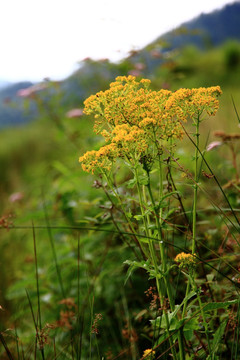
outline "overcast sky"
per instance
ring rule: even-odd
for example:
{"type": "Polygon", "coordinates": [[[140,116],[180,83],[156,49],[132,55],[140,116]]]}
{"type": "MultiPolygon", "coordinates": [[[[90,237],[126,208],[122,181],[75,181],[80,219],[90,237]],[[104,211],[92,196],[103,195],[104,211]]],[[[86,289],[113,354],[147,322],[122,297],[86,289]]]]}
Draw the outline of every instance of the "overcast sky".
{"type": "Polygon", "coordinates": [[[189,0],[0,0],[0,79],[11,81],[31,80],[39,81],[46,77],[53,79],[62,79],[77,69],[79,61],[87,57],[91,57],[95,59],[108,58],[115,61],[126,55],[132,49],[138,49],[146,45],[165,32],[172,29],[204,12],[207,13],[220,8],[227,4],[235,2],[231,0],[203,0],[199,1],[189,0]]]}

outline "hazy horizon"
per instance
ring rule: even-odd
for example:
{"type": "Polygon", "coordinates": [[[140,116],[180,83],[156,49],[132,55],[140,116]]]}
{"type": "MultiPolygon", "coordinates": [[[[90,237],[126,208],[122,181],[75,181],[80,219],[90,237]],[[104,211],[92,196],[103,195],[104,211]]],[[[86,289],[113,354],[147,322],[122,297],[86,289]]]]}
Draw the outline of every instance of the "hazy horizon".
{"type": "Polygon", "coordinates": [[[107,57],[110,61],[115,62],[127,56],[130,50],[139,50],[153,41],[158,37],[203,13],[209,13],[228,4],[235,3],[231,0],[204,0],[200,3],[193,3],[188,0],[182,0],[181,3],[171,0],[160,5],[159,0],[149,0],[147,9],[144,1],[130,0],[103,0],[89,0],[81,3],[77,0],[60,1],[54,0],[50,2],[46,0],[33,2],[29,0],[11,0],[1,5],[1,11],[2,19],[0,23],[1,45],[0,72],[0,82],[40,81],[47,77],[56,80],[62,80],[79,68],[79,62],[86,57],[90,57],[96,60],[107,57]]]}

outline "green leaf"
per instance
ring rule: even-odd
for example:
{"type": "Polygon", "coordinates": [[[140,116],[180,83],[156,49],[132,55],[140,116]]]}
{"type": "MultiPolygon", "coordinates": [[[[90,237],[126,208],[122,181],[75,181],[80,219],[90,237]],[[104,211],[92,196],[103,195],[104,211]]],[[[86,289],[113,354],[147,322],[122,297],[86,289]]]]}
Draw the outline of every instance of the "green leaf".
{"type": "Polygon", "coordinates": [[[138,267],[136,267],[132,265],[128,268],[126,276],[124,283],[124,287],[125,286],[128,280],[132,274],[137,268],[138,267]]]}
{"type": "Polygon", "coordinates": [[[136,178],[132,178],[134,179],[130,179],[129,182],[128,180],[126,184],[127,188],[131,188],[130,189],[135,187],[136,183],[137,183],[136,178]]]}
{"type": "MultiPolygon", "coordinates": [[[[145,175],[140,175],[138,178],[139,184],[142,185],[147,185],[148,183],[148,177],[145,175]]],[[[135,176],[133,179],[131,179],[128,181],[126,183],[127,188],[134,188],[137,183],[137,180],[135,176]]]]}
{"type": "Polygon", "coordinates": [[[212,348],[212,353],[216,352],[218,348],[219,342],[220,344],[221,339],[224,334],[225,328],[227,324],[228,320],[227,319],[222,323],[221,323],[216,332],[213,339],[212,348]]]}
{"type": "Polygon", "coordinates": [[[147,176],[146,175],[142,175],[140,176],[139,177],[139,184],[142,185],[148,185],[148,183],[149,181],[147,176]]]}
{"type": "Polygon", "coordinates": [[[190,341],[193,336],[194,332],[193,330],[184,330],[184,336],[186,340],[190,341]]]}
{"type": "Polygon", "coordinates": [[[126,277],[124,284],[124,286],[127,282],[129,278],[132,274],[133,272],[139,268],[142,268],[149,272],[151,271],[150,264],[150,260],[147,260],[147,262],[142,261],[142,262],[133,261],[129,260],[124,261],[124,263],[130,266],[127,272],[126,277]]]}
{"type": "MultiPolygon", "coordinates": [[[[155,326],[160,328],[167,329],[167,326],[166,315],[164,314],[154,319],[156,320],[151,320],[151,323],[153,324],[154,328],[155,326]]],[[[172,330],[176,329],[176,323],[175,319],[174,319],[177,312],[180,308],[180,305],[176,305],[175,308],[175,309],[172,313],[170,312],[167,313],[169,325],[170,327],[168,328],[172,330]]]]}
{"type": "Polygon", "coordinates": [[[131,212],[129,211],[130,212],[126,212],[126,216],[129,218],[133,218],[131,217],[133,216],[131,212]]]}
{"type": "Polygon", "coordinates": [[[184,305],[189,300],[197,294],[197,292],[193,291],[191,291],[184,299],[181,304],[180,306],[184,305]]]}
{"type": "Polygon", "coordinates": [[[184,333],[186,331],[193,330],[191,331],[198,330],[199,328],[199,323],[198,318],[196,318],[194,317],[189,320],[186,318],[183,319],[183,323],[184,321],[185,323],[183,327],[183,329],[184,333]]]}
{"type": "Polygon", "coordinates": [[[159,205],[156,206],[157,210],[162,209],[160,208],[164,208],[168,206],[168,203],[166,201],[162,201],[162,199],[159,204],[159,205]]]}
{"type": "Polygon", "coordinates": [[[157,230],[158,228],[155,224],[151,224],[147,226],[147,228],[153,230],[157,230]]]}
{"type": "Polygon", "coordinates": [[[134,215],[134,217],[137,221],[141,221],[142,220],[144,216],[142,215],[134,215]]]}
{"type": "Polygon", "coordinates": [[[236,300],[233,300],[225,302],[216,302],[210,303],[203,307],[203,310],[204,312],[211,311],[219,309],[227,308],[227,307],[237,303],[238,302],[237,298],[236,300]]]}
{"type": "Polygon", "coordinates": [[[167,205],[169,204],[165,201],[163,201],[175,194],[179,194],[179,192],[178,191],[174,191],[169,193],[168,193],[162,197],[157,206],[158,209],[165,207],[169,206],[167,205]]]}

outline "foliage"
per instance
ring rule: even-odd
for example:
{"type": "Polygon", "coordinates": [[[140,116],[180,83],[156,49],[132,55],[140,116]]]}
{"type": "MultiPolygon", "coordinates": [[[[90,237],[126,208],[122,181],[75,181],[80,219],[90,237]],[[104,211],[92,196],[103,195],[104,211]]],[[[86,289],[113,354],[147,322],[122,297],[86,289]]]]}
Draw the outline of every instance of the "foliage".
{"type": "Polygon", "coordinates": [[[40,92],[31,86],[31,94],[23,100],[28,107],[38,108],[38,120],[25,127],[2,131],[0,146],[1,173],[0,188],[1,229],[0,260],[2,265],[0,302],[1,322],[0,328],[1,358],[32,359],[112,359],[169,358],[171,351],[176,358],[180,354],[185,359],[238,357],[239,315],[239,223],[239,152],[238,105],[239,63],[233,68],[229,66],[232,51],[238,53],[239,44],[234,43],[205,53],[189,46],[180,53],[170,53],[154,63],[156,67],[148,67],[148,62],[136,63],[133,55],[119,64],[86,60],[86,67],[61,83],[45,81],[40,92]],[[218,83],[223,90],[216,118],[202,120],[195,116],[199,99],[203,103],[211,116],[210,105],[218,106],[218,83]],[[82,172],[78,156],[89,162],[89,157],[82,158],[87,149],[91,151],[92,161],[101,161],[99,170],[92,162],[94,174],[82,172]],[[141,81],[141,76],[150,71],[152,83],[141,81]],[[85,101],[85,111],[88,115],[82,113],[84,99],[94,93],[98,94],[85,101]],[[118,75],[131,77],[121,77],[109,88],[109,83],[118,75]],[[135,78],[130,74],[137,69],[139,77],[135,78]],[[198,87],[212,87],[206,91],[198,87]],[[92,135],[94,120],[96,133],[92,135]]]}
{"type": "MultiPolygon", "coordinates": [[[[65,96],[58,84],[49,82],[44,90],[30,98],[38,105],[41,121],[32,125],[20,139],[19,133],[12,134],[15,144],[8,153],[9,139],[2,143],[2,158],[9,163],[2,181],[1,256],[11,271],[2,272],[2,288],[1,309],[3,316],[0,341],[3,345],[1,356],[19,358],[67,358],[112,359],[116,357],[125,359],[168,357],[171,352],[175,358],[215,358],[226,355],[230,348],[233,356],[240,350],[234,340],[238,333],[238,248],[239,236],[237,215],[239,179],[237,160],[239,134],[215,133],[217,140],[206,149],[207,140],[199,137],[200,128],[204,130],[200,115],[214,114],[218,106],[216,96],[220,91],[219,87],[175,91],[150,89],[150,81],[140,81],[131,76],[118,78],[109,89],[103,84],[103,91],[85,101],[85,111],[90,117],[76,111],[77,118],[69,117],[69,107],[62,100],[65,96]],[[88,148],[93,148],[91,161],[82,155],[81,162],[94,166],[95,180],[91,173],[83,173],[77,163],[77,157],[88,148]],[[95,115],[97,137],[90,135],[89,118],[95,115]],[[26,164],[21,176],[16,170],[26,164]],[[29,159],[24,158],[26,151],[32,155],[29,159]],[[103,143],[99,133],[103,135],[108,144],[103,143]],[[193,128],[188,118],[193,118],[193,128]],[[17,250],[18,257],[11,255],[17,250]],[[195,156],[189,159],[189,152],[195,156]],[[195,127],[196,135],[191,134],[195,127]]],[[[157,77],[153,85],[157,87],[157,77]]]]}

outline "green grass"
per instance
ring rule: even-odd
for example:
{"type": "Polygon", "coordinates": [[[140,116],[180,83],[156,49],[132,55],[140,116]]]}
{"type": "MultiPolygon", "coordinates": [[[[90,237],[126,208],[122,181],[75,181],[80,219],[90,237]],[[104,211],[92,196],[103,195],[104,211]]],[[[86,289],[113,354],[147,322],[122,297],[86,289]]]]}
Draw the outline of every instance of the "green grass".
{"type": "MultiPolygon", "coordinates": [[[[94,176],[82,172],[78,159],[87,149],[98,148],[101,140],[92,133],[93,120],[89,118],[67,119],[64,115],[68,108],[58,104],[56,112],[56,99],[52,99],[49,112],[43,112],[39,120],[24,127],[3,130],[0,134],[0,157],[1,167],[0,190],[0,217],[12,213],[14,230],[1,229],[0,260],[2,270],[0,275],[1,287],[0,297],[1,313],[1,340],[7,347],[1,347],[0,354],[3,358],[26,359],[140,359],[145,349],[154,347],[158,356],[167,360],[169,343],[163,339],[157,345],[153,338],[161,339],[163,331],[160,325],[153,326],[150,322],[160,313],[150,307],[151,300],[157,301],[155,290],[148,298],[145,293],[150,286],[154,288],[155,282],[144,269],[144,261],[133,238],[123,231],[125,224],[111,191],[101,188],[102,178],[94,185],[94,176]],[[36,343],[36,326],[39,333],[48,337],[48,342],[40,350],[36,343]],[[9,196],[14,192],[21,192],[25,195],[20,202],[10,203],[9,196]],[[102,314],[102,319],[95,324],[99,330],[99,334],[91,330],[97,314],[102,314]],[[131,267],[135,261],[143,261],[143,267],[131,267]],[[54,329],[45,324],[56,324],[54,329]],[[41,323],[40,327],[39,304],[41,312],[41,323]],[[74,300],[61,302],[65,298],[74,300]],[[36,257],[34,253],[34,242],[36,247],[36,257]]],[[[198,243],[198,270],[196,282],[197,287],[202,286],[202,302],[225,303],[220,311],[216,308],[206,313],[206,320],[209,325],[210,346],[215,352],[213,359],[238,358],[239,354],[238,342],[239,330],[237,321],[239,316],[238,304],[231,304],[226,302],[238,298],[239,233],[231,223],[235,221],[232,208],[239,218],[239,186],[223,189],[230,202],[228,204],[207,166],[202,164],[204,172],[210,177],[201,175],[197,213],[198,243]],[[231,322],[226,322],[229,316],[231,322]]],[[[190,49],[175,59],[175,70],[158,69],[154,74],[153,85],[157,89],[164,80],[170,83],[171,89],[221,84],[223,91],[217,116],[203,122],[200,128],[201,136],[200,147],[203,151],[212,140],[219,140],[212,133],[217,130],[233,133],[239,133],[237,117],[231,100],[232,96],[239,111],[239,65],[233,71],[226,66],[226,48],[199,54],[190,49]]],[[[173,163],[173,174],[179,177],[175,184],[179,190],[185,211],[176,206],[176,211],[168,217],[178,225],[177,231],[166,231],[166,242],[167,252],[170,259],[183,249],[190,249],[188,239],[185,235],[186,217],[191,217],[193,192],[193,182],[184,175],[180,177],[177,162],[173,163]]],[[[229,147],[225,145],[203,155],[222,187],[236,176],[229,147]]],[[[202,328],[197,330],[195,320],[189,319],[189,334],[185,334],[183,346],[186,350],[185,359],[206,358],[207,340],[202,328]],[[199,346],[198,355],[193,356],[199,346]],[[196,334],[191,336],[193,328],[196,334]]],[[[192,158],[195,149],[187,137],[178,146],[177,156],[185,170],[194,173],[192,158]]],[[[171,285],[176,293],[176,303],[180,304],[184,299],[187,281],[175,267],[171,273],[171,285]]],[[[120,192],[133,198],[131,211],[137,211],[136,190],[124,187],[124,181],[131,179],[127,171],[116,174],[120,192]]],[[[194,296],[189,310],[197,310],[197,300],[194,296]]],[[[239,139],[235,144],[239,164],[239,139]]],[[[187,131],[191,133],[195,130],[187,125],[187,131]]],[[[166,192],[167,184],[165,177],[163,185],[166,192]]]]}

